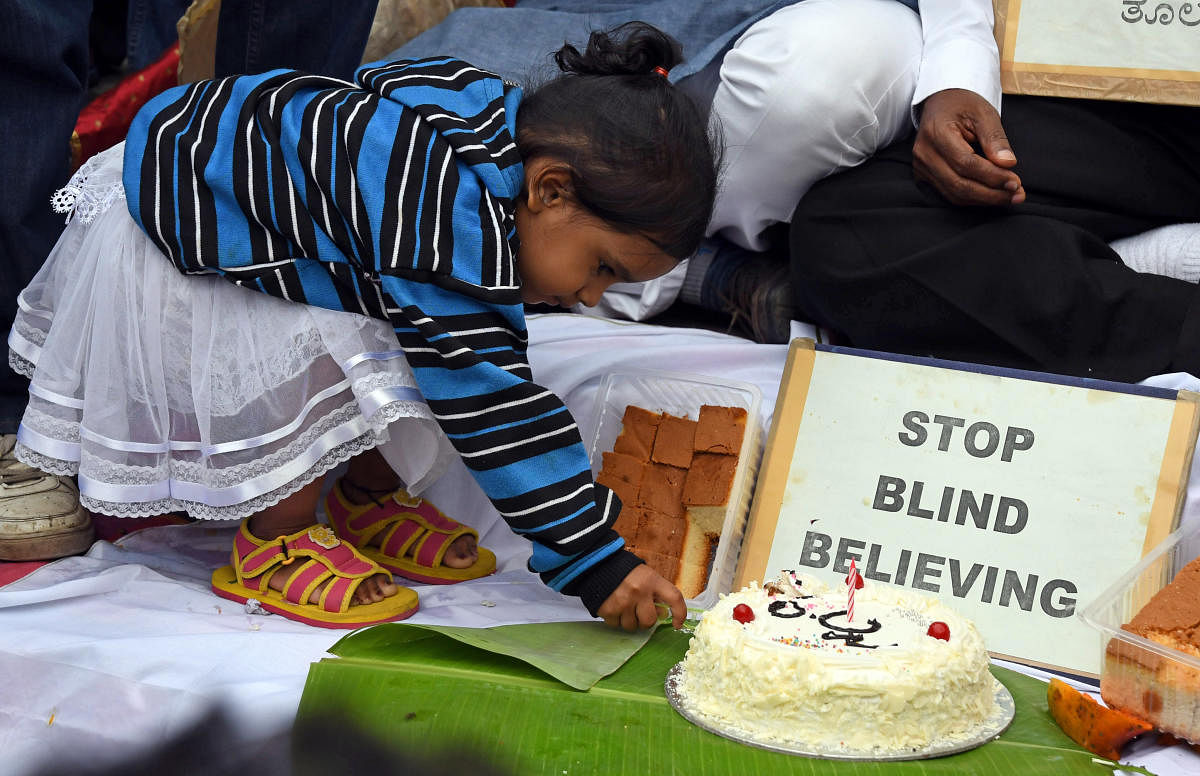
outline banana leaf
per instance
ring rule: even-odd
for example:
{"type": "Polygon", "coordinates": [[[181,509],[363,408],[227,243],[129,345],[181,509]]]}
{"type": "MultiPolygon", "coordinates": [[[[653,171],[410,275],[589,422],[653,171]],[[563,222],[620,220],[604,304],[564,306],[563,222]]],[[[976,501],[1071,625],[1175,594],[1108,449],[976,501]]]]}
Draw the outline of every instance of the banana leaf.
{"type": "Polygon", "coordinates": [[[630,633],[609,627],[598,621],[579,621],[477,628],[400,623],[389,623],[351,633],[334,644],[329,651],[335,655],[365,658],[392,654],[414,641],[440,634],[477,648],[523,660],[577,690],[587,690],[620,667],[648,641],[654,631],[646,630],[630,633]]]}
{"type": "MultiPolygon", "coordinates": [[[[1060,730],[1047,711],[1046,683],[993,665],[992,672],[1013,694],[1017,715],[1003,736],[973,750],[941,758],[898,762],[836,761],[793,756],[748,746],[719,737],[687,722],[669,705],[663,690],[667,672],[685,653],[689,635],[662,627],[622,665],[585,692],[573,689],[521,659],[472,646],[429,627],[397,625],[360,632],[334,645],[339,657],[323,659],[311,667],[298,711],[298,721],[327,719],[333,713],[409,755],[444,762],[447,757],[477,759],[508,775],[647,775],[730,776],[924,774],[1110,774],[1115,766],[1078,747],[1060,730]]],[[[1150,773],[1127,764],[1121,771],[1150,773]]]]}

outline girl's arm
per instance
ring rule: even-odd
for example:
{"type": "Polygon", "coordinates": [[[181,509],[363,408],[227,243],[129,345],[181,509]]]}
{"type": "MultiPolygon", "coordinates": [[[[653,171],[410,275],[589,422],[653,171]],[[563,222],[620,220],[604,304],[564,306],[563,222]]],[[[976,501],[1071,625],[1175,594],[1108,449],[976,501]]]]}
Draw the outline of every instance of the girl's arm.
{"type": "Polygon", "coordinates": [[[608,601],[642,561],[624,549],[624,541],[612,528],[621,504],[609,489],[594,482],[589,461],[576,422],[558,396],[533,381],[527,358],[527,338],[521,304],[496,304],[416,279],[386,275],[381,279],[387,311],[426,401],[469,471],[512,530],[534,544],[529,566],[553,589],[580,597],[594,616],[607,602],[622,623],[625,612],[652,609],[655,595],[665,601],[672,597],[660,582],[645,579],[644,571],[615,600],[608,601]]]}

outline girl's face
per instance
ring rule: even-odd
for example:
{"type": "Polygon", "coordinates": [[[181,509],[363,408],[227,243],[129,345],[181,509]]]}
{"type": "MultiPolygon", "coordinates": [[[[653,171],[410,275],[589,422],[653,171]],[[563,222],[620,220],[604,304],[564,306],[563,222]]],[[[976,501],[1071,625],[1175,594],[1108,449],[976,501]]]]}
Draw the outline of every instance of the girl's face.
{"type": "Polygon", "coordinates": [[[518,203],[515,217],[520,246],[517,263],[522,285],[522,301],[532,304],[542,303],[570,307],[577,303],[593,307],[612,283],[646,281],[660,276],[674,268],[677,262],[642,235],[619,232],[582,211],[568,195],[569,174],[562,166],[533,160],[526,168],[527,193],[518,203]]]}

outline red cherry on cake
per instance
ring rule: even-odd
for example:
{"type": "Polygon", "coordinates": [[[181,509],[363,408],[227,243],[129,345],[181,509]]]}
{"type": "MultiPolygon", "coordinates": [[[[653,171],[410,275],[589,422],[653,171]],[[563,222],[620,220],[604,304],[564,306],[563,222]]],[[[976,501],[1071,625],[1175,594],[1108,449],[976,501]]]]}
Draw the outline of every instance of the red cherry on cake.
{"type": "Polygon", "coordinates": [[[733,619],[743,624],[749,623],[755,619],[754,613],[751,607],[744,603],[740,603],[734,607],[732,614],[733,619]]]}
{"type": "MultiPolygon", "coordinates": [[[[857,575],[855,581],[855,588],[856,590],[864,588],[865,583],[863,578],[861,575],[857,575]]],[[[848,574],[844,579],[845,584],[849,585],[850,578],[848,574]]]]}
{"type": "Polygon", "coordinates": [[[947,641],[950,639],[950,631],[946,623],[938,621],[931,623],[927,631],[927,635],[936,639],[947,641]]]}

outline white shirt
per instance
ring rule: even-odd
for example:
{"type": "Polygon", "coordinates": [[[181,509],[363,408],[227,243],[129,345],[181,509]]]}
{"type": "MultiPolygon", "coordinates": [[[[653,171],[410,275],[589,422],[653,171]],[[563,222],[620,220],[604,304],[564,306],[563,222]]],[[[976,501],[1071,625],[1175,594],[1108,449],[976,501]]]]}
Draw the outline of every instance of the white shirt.
{"type": "Polygon", "coordinates": [[[923,51],[921,65],[913,100],[914,108],[935,92],[950,88],[968,89],[982,96],[999,111],[1001,106],[1001,94],[998,47],[993,32],[994,20],[992,0],[919,0],[923,40],[923,51]]]}

